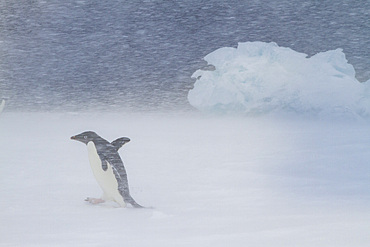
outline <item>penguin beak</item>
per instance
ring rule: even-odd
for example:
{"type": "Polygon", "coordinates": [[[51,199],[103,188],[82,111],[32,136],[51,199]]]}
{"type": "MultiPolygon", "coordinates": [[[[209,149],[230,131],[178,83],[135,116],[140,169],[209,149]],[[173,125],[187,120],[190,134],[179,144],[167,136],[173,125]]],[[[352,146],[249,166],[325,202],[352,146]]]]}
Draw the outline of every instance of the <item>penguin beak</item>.
{"type": "Polygon", "coordinates": [[[76,138],[76,136],[73,136],[69,139],[75,140],[76,138]]]}

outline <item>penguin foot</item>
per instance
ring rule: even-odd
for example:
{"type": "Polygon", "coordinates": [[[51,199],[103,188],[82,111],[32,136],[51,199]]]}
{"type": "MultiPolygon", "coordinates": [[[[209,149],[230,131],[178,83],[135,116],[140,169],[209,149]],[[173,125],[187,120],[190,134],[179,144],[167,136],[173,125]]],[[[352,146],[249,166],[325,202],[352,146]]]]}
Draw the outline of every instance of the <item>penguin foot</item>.
{"type": "Polygon", "coordinates": [[[104,203],[105,201],[105,200],[98,198],[91,198],[89,197],[84,200],[90,203],[93,204],[95,204],[104,203]]]}

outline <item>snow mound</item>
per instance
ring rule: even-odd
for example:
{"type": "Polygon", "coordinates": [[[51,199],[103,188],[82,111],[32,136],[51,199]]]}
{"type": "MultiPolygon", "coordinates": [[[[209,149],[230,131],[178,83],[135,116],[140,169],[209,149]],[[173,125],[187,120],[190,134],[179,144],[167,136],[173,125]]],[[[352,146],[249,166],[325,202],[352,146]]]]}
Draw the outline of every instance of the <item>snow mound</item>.
{"type": "Polygon", "coordinates": [[[370,116],[370,80],[361,84],[355,77],[355,71],[352,65],[348,63],[342,49],[338,49],[320,53],[308,58],[306,54],[297,52],[289,48],[280,47],[275,43],[252,42],[239,43],[237,48],[223,47],[209,54],[204,58],[209,64],[214,66],[215,70],[198,70],[191,76],[197,79],[193,89],[189,91],[188,98],[190,104],[201,111],[216,112],[239,112],[247,114],[259,114],[289,112],[313,115],[331,115],[336,114],[343,115],[370,116]]]}

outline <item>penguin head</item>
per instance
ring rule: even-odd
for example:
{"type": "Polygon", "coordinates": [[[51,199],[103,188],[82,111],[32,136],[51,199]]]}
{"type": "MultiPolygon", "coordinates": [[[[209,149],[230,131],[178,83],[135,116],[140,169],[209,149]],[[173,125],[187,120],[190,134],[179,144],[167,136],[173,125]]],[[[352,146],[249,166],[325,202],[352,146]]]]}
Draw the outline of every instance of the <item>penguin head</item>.
{"type": "Polygon", "coordinates": [[[94,139],[99,137],[95,132],[91,131],[86,131],[82,133],[71,137],[72,140],[76,140],[86,144],[89,142],[94,140],[94,139]]]}

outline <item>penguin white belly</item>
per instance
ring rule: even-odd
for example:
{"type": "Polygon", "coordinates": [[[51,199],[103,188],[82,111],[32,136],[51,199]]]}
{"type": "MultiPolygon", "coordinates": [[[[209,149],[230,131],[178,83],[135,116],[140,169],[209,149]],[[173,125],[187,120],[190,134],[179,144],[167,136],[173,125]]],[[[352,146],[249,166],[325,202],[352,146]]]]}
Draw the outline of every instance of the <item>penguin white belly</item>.
{"type": "Polygon", "coordinates": [[[98,183],[102,189],[104,194],[102,199],[107,200],[112,200],[120,204],[120,206],[124,207],[127,206],[118,190],[118,184],[111,165],[107,161],[107,169],[105,172],[102,168],[102,162],[98,154],[94,143],[91,141],[87,143],[88,151],[89,161],[94,175],[98,183]]]}

